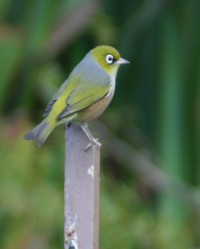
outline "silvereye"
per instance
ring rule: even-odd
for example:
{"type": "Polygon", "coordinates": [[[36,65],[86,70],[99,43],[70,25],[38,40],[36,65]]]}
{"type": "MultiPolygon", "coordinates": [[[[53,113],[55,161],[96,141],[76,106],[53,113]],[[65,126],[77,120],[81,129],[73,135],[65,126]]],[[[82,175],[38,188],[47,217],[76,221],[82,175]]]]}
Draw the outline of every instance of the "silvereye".
{"type": "Polygon", "coordinates": [[[113,97],[115,86],[116,75],[120,65],[123,64],[129,63],[128,61],[120,57],[119,52],[114,48],[110,46],[98,46],[89,51],[79,64],[75,67],[65,82],[61,86],[50,101],[43,114],[44,120],[38,125],[23,137],[27,140],[35,140],[39,147],[43,145],[47,138],[56,126],[63,124],[70,125],[71,123],[75,123],[81,126],[81,127],[92,143],[97,143],[87,128],[87,122],[96,119],[106,109],[113,97]]]}

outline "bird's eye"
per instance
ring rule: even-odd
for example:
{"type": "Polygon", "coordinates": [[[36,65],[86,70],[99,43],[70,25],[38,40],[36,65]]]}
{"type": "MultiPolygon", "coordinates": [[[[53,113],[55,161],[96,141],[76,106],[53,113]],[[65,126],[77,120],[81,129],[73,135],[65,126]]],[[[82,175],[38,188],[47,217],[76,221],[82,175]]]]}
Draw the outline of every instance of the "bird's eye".
{"type": "Polygon", "coordinates": [[[114,61],[114,57],[112,55],[108,54],[106,57],[106,61],[108,64],[112,64],[114,61]]]}

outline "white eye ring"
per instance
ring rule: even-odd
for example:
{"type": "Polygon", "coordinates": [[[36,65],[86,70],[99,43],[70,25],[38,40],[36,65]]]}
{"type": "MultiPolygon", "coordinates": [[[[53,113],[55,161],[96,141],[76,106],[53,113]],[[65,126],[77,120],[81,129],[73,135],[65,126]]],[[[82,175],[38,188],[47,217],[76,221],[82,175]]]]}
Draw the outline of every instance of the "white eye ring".
{"type": "Polygon", "coordinates": [[[114,61],[114,57],[112,55],[108,54],[106,57],[106,61],[108,64],[112,64],[114,61]]]}

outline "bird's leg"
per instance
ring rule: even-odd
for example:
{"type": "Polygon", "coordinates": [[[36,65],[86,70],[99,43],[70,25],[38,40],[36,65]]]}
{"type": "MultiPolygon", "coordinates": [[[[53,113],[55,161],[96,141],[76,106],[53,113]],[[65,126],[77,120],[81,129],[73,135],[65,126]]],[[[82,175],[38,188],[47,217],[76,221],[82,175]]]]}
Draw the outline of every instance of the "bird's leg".
{"type": "Polygon", "coordinates": [[[102,145],[98,142],[98,139],[95,139],[92,135],[89,129],[88,128],[86,123],[84,123],[80,125],[81,128],[90,141],[90,142],[85,148],[85,150],[87,150],[93,145],[91,144],[95,145],[100,146],[102,145]]]}

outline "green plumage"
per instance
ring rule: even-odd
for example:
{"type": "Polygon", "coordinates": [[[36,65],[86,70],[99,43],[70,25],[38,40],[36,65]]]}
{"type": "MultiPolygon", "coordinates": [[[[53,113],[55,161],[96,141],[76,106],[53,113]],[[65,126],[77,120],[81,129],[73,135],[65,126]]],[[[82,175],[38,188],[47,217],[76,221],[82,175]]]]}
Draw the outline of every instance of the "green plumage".
{"type": "Polygon", "coordinates": [[[96,118],[100,114],[101,114],[110,102],[114,93],[115,83],[115,78],[119,65],[119,64],[108,65],[107,71],[105,67],[106,63],[106,55],[110,54],[118,58],[121,58],[114,48],[107,46],[99,46],[89,52],[77,66],[73,70],[66,81],[62,85],[50,101],[43,114],[44,120],[37,126],[25,135],[24,139],[31,140],[35,140],[38,146],[42,146],[53,129],[58,125],[63,123],[82,122],[96,118]],[[103,60],[105,61],[103,65],[98,62],[103,60]],[[97,54],[99,58],[96,58],[97,54]],[[97,113],[94,113],[96,109],[97,113]],[[95,107],[95,109],[91,107],[95,107]]]}

